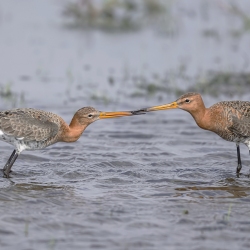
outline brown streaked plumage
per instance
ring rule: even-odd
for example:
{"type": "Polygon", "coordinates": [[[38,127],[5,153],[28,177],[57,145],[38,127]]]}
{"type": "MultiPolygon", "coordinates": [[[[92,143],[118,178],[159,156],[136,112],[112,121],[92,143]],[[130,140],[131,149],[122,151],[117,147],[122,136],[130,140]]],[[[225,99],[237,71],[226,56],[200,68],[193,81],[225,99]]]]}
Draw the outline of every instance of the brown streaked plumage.
{"type": "Polygon", "coordinates": [[[135,113],[140,114],[141,112],[145,112],[179,108],[184,110],[190,113],[193,117],[199,127],[203,129],[211,131],[217,134],[225,140],[235,142],[237,147],[238,166],[237,167],[236,172],[239,173],[242,167],[240,153],[240,149],[239,144],[241,143],[245,144],[248,148],[250,153],[250,102],[246,101],[223,101],[215,104],[208,108],[205,107],[204,103],[200,94],[198,93],[187,93],[178,98],[175,102],[143,109],[135,111],[135,113]]]}
{"type": "Polygon", "coordinates": [[[99,119],[113,118],[134,115],[133,111],[104,112],[98,111],[91,107],[85,107],[78,110],[74,115],[69,125],[59,116],[53,113],[29,108],[8,110],[0,112],[0,139],[15,146],[15,149],[3,168],[4,176],[8,178],[12,166],[20,153],[24,150],[36,150],[41,149],[58,142],[72,142],[77,141],[88,125],[99,119]]]}

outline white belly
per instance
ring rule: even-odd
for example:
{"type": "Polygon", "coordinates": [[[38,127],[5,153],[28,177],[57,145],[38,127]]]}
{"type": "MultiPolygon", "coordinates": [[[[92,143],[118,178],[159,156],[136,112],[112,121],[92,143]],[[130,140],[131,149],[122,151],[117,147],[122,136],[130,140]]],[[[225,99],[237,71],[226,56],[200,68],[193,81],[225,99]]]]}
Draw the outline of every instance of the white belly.
{"type": "Polygon", "coordinates": [[[44,142],[30,141],[24,141],[24,138],[18,138],[7,135],[1,130],[0,131],[0,140],[8,143],[12,145],[16,148],[17,152],[20,153],[24,150],[34,150],[41,149],[45,147],[46,147],[44,142]]]}

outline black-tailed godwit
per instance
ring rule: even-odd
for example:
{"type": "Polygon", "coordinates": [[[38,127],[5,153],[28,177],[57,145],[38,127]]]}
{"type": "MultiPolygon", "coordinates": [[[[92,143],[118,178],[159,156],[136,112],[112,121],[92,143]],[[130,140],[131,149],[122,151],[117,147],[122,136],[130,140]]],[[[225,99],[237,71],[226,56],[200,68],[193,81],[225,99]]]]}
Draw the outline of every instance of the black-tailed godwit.
{"type": "Polygon", "coordinates": [[[76,142],[88,125],[99,119],[114,118],[134,115],[133,111],[104,112],[98,111],[91,107],[85,107],[78,110],[74,115],[69,125],[59,116],[50,112],[28,108],[8,110],[0,112],[0,140],[12,144],[15,148],[15,149],[8,160],[3,169],[4,176],[8,178],[12,167],[19,154],[24,150],[36,150],[41,149],[58,142],[76,142]]]}
{"type": "Polygon", "coordinates": [[[240,151],[240,147],[239,144],[241,143],[245,144],[248,148],[250,154],[250,101],[223,101],[215,104],[208,108],[205,107],[202,97],[199,93],[187,93],[178,98],[177,100],[171,103],[138,110],[134,112],[140,114],[141,112],[145,112],[162,110],[173,109],[177,108],[182,109],[190,113],[193,117],[199,127],[203,129],[211,131],[217,134],[222,138],[228,141],[234,142],[236,143],[237,151],[238,163],[236,171],[239,174],[242,167],[240,151]]]}

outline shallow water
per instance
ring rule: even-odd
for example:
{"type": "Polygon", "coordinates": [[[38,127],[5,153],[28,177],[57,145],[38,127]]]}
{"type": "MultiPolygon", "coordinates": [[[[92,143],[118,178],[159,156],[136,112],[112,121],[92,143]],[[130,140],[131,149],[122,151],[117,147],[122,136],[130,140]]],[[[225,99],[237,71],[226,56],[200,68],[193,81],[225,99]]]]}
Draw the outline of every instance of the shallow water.
{"type": "MultiPolygon", "coordinates": [[[[16,161],[10,179],[0,179],[0,239],[1,249],[185,249],[250,249],[250,208],[250,182],[249,175],[250,160],[246,146],[241,147],[243,165],[242,174],[238,179],[235,173],[237,162],[235,144],[224,141],[214,134],[198,128],[189,114],[180,110],[153,112],[145,115],[98,121],[88,127],[78,142],[70,144],[59,143],[41,151],[26,151],[16,161]]],[[[37,3],[33,1],[2,0],[0,4],[1,16],[0,28],[1,72],[0,83],[5,84],[11,81],[11,90],[19,96],[23,91],[25,100],[8,98],[0,100],[2,109],[18,106],[33,107],[55,112],[69,122],[74,112],[81,107],[90,105],[104,111],[133,109],[174,100],[175,96],[171,93],[161,93],[161,101],[158,96],[132,98],[130,94],[137,91],[135,82],[124,79],[136,72],[147,75],[178,69],[181,59],[188,60],[188,74],[193,76],[200,70],[207,71],[218,68],[223,69],[233,67],[236,71],[247,70],[249,66],[241,66],[250,59],[246,51],[249,34],[235,39],[224,34],[219,42],[201,36],[200,30],[205,27],[216,27],[215,17],[221,19],[222,25],[218,27],[219,32],[232,26],[232,20],[220,9],[215,11],[215,2],[210,6],[207,1],[208,18],[202,23],[196,22],[200,17],[201,1],[190,1],[192,6],[186,6],[183,0],[174,8],[182,13],[187,13],[179,23],[186,23],[177,37],[156,36],[152,31],[119,35],[91,32],[75,31],[64,29],[61,24],[61,2],[48,0],[37,3]],[[184,37],[191,46],[188,50],[181,42],[184,37]],[[115,85],[110,85],[108,79],[111,75],[115,80],[115,85]],[[196,10],[194,17],[188,12],[188,8],[196,10]],[[237,44],[237,53],[231,49],[237,44]],[[213,62],[216,57],[220,58],[219,63],[213,62]],[[164,50],[169,52],[166,57],[164,50]]],[[[14,149],[10,146],[0,142],[1,160],[3,166],[14,149]]],[[[204,96],[207,105],[230,97],[221,96],[217,98],[204,96]]],[[[248,7],[248,1],[240,1],[243,6],[248,7]]],[[[249,99],[249,92],[240,98],[249,99]]],[[[233,25],[240,26],[235,20],[233,25]]]]}

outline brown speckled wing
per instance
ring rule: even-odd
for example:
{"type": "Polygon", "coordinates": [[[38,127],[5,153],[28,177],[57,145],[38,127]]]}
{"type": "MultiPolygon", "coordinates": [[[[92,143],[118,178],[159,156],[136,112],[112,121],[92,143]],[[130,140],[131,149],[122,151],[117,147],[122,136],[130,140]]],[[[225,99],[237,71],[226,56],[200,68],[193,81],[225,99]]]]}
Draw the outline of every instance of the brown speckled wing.
{"type": "Polygon", "coordinates": [[[244,137],[250,137],[250,118],[244,117],[240,119],[238,117],[234,116],[232,118],[232,124],[228,129],[233,132],[244,137]]]}
{"type": "MultiPolygon", "coordinates": [[[[16,110],[11,110],[0,112],[0,129],[6,134],[13,137],[18,138],[23,138],[24,141],[44,141],[55,136],[58,132],[59,128],[58,124],[54,122],[47,116],[45,111],[41,111],[32,109],[14,109],[16,110]]],[[[50,115],[50,113],[47,114],[50,115]]]]}
{"type": "Polygon", "coordinates": [[[224,101],[226,102],[222,102],[220,103],[224,103],[226,106],[232,108],[230,109],[234,109],[238,111],[243,117],[248,118],[250,119],[250,102],[246,101],[224,101]]]}

